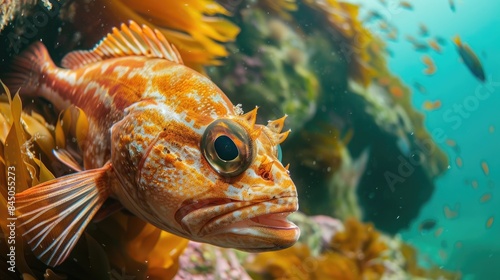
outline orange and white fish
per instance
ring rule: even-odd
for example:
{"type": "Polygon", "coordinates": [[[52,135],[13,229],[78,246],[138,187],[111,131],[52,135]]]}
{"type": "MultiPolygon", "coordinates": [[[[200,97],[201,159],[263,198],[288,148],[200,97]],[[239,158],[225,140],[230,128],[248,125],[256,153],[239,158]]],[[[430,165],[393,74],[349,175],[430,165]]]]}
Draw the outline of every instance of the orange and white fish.
{"type": "Polygon", "coordinates": [[[285,140],[289,131],[281,133],[285,117],[269,122],[267,126],[255,124],[257,108],[244,115],[239,107],[235,107],[220,89],[206,77],[185,66],[177,52],[158,31],[131,22],[110,33],[91,51],[75,51],[64,57],[61,69],[52,62],[43,44],[36,43],[14,61],[7,83],[13,89],[21,88],[21,94],[45,97],[60,110],[74,104],[87,114],[89,125],[87,138],[82,145],[84,170],[43,183],[16,195],[16,202],[23,234],[37,257],[50,266],[58,265],[66,259],[84,230],[106,199],[114,198],[135,215],[161,229],[192,240],[254,252],[282,249],[293,245],[299,237],[299,228],[287,220],[287,216],[298,209],[297,190],[287,170],[279,160],[279,144],[285,140]]]}

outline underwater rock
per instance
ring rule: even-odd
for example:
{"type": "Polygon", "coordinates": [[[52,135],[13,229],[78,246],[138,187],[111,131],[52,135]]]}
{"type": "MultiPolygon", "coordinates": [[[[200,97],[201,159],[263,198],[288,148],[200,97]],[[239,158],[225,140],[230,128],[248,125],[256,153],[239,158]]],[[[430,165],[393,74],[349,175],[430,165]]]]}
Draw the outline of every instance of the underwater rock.
{"type": "Polygon", "coordinates": [[[338,171],[334,173],[327,183],[328,193],[329,194],[328,201],[334,206],[332,210],[332,216],[336,217],[342,220],[352,217],[358,219],[362,219],[362,208],[358,200],[357,193],[359,182],[365,171],[369,156],[369,151],[368,149],[362,152],[358,159],[354,160],[351,157],[348,150],[345,147],[341,150],[342,154],[342,163],[338,171]]]}
{"type": "Polygon", "coordinates": [[[250,277],[242,266],[241,266],[235,250],[226,249],[206,244],[190,241],[184,253],[180,256],[179,263],[179,270],[177,274],[173,279],[175,280],[218,279],[250,280],[250,277]]]}
{"type": "MultiPolygon", "coordinates": [[[[30,6],[35,4],[38,0],[5,0],[0,3],[0,33],[4,28],[4,27],[10,23],[18,13],[20,15],[23,9],[29,10],[30,6]]],[[[40,2],[46,9],[51,10],[52,8],[52,3],[48,0],[41,0],[37,2],[40,2]]]]}
{"type": "Polygon", "coordinates": [[[19,5],[19,1],[12,1],[6,0],[8,1],[3,1],[1,5],[0,6],[0,31],[2,31],[5,26],[14,18],[14,15],[19,5]]]}
{"type": "Polygon", "coordinates": [[[330,242],[333,237],[337,232],[344,231],[344,227],[343,223],[339,220],[325,215],[319,215],[315,216],[311,216],[310,219],[319,225],[321,229],[321,236],[322,240],[321,251],[323,251],[328,247],[330,242]]]}
{"type": "Polygon", "coordinates": [[[298,242],[305,244],[311,250],[311,254],[315,256],[319,254],[322,249],[322,240],[323,234],[322,229],[319,224],[318,224],[313,220],[311,218],[300,212],[295,212],[288,216],[288,219],[299,227],[301,235],[300,236],[298,242]]]}

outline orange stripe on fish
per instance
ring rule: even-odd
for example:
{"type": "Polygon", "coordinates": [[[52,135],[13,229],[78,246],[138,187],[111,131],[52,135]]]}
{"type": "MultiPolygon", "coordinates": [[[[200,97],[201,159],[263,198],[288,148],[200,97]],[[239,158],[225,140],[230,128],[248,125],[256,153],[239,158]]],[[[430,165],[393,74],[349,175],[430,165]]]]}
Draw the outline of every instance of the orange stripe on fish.
{"type": "MultiPolygon", "coordinates": [[[[87,225],[108,197],[116,199],[130,212],[161,229],[195,241],[256,252],[285,248],[294,244],[300,235],[299,228],[287,220],[287,216],[298,209],[297,190],[287,171],[278,159],[280,151],[278,145],[286,139],[289,131],[282,132],[285,117],[269,122],[267,126],[255,124],[257,109],[243,115],[239,107],[235,107],[222,91],[206,77],[184,65],[176,49],[156,30],[130,22],[106,37],[92,51],[78,51],[68,54],[62,61],[64,68],[57,67],[51,60],[43,44],[37,43],[14,61],[6,82],[13,89],[21,88],[21,94],[43,96],[61,110],[74,104],[88,116],[87,136],[82,144],[84,170],[33,187],[17,195],[17,200],[23,234],[39,259],[52,266],[62,263],[68,256],[87,225]]],[[[56,156],[77,171],[81,168],[62,150],[56,156]]]]}

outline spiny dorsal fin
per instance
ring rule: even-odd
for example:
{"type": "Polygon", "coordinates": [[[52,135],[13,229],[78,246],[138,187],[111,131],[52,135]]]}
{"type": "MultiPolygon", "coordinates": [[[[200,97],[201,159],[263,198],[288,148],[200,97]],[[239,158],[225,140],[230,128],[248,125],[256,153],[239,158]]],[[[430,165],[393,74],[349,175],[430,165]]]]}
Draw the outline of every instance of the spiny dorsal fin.
{"type": "Polygon", "coordinates": [[[88,64],[106,59],[127,56],[144,56],[154,58],[162,58],[176,63],[183,64],[182,58],[174,46],[169,43],[161,32],[155,29],[154,31],[146,25],[140,26],[133,21],[130,21],[128,26],[123,23],[119,29],[114,27],[111,32],[91,51],[75,51],[68,54],[62,59],[62,66],[71,69],[76,69],[88,64]]]}

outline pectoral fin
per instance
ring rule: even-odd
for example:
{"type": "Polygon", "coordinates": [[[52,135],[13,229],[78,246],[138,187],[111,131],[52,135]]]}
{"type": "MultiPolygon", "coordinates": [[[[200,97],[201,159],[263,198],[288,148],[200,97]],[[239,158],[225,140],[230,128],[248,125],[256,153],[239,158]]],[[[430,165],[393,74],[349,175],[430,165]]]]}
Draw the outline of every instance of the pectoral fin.
{"type": "Polygon", "coordinates": [[[28,189],[16,195],[16,203],[19,214],[20,226],[27,241],[35,255],[42,261],[51,267],[61,264],[68,256],[88,224],[109,195],[109,171],[111,167],[110,163],[101,168],[84,171],[61,177],[51,180],[28,189]]]}

